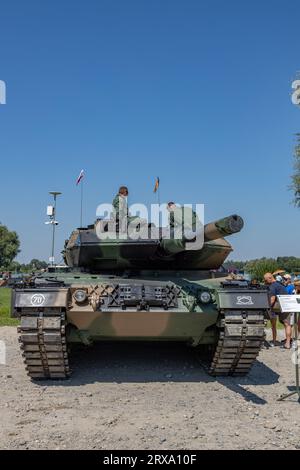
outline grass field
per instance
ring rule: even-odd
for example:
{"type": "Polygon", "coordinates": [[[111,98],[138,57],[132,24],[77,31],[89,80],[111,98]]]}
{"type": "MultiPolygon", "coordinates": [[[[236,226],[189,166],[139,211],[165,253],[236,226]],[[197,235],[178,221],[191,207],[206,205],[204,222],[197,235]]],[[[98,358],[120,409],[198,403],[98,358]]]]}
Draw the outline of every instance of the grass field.
{"type": "Polygon", "coordinates": [[[0,288],[0,326],[17,325],[19,323],[17,319],[10,318],[10,311],[11,305],[10,307],[11,297],[11,290],[7,288],[0,288]]]}

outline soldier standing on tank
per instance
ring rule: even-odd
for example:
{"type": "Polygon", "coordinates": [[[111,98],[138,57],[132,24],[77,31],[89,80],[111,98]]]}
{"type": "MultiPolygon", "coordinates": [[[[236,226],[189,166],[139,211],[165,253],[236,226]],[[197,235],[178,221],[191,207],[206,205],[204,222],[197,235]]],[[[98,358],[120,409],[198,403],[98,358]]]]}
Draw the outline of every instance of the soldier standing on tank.
{"type": "Polygon", "coordinates": [[[128,188],[125,186],[121,186],[118,193],[114,198],[112,203],[114,210],[116,214],[119,214],[124,207],[127,206],[128,188]]]}
{"type": "Polygon", "coordinates": [[[127,187],[125,186],[121,186],[118,193],[114,198],[112,204],[117,226],[117,231],[120,231],[120,227],[123,230],[127,228],[128,210],[127,198],[129,193],[127,187]],[[123,220],[125,223],[124,225],[122,222],[123,220]]]}

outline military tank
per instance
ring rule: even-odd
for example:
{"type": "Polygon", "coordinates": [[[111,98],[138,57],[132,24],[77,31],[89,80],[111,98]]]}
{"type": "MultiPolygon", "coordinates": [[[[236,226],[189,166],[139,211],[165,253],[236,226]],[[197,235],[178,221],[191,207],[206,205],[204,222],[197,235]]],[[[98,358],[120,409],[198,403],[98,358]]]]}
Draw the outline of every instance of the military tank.
{"type": "Polygon", "coordinates": [[[69,355],[72,345],[80,343],[88,346],[98,341],[181,341],[192,346],[206,365],[207,370],[212,376],[247,375],[259,352],[264,338],[265,317],[269,307],[267,293],[263,288],[252,287],[246,282],[227,278],[218,271],[233,248],[224,238],[238,232],[243,228],[243,219],[235,214],[204,226],[204,245],[199,249],[188,249],[184,239],[166,239],[162,229],[151,226],[152,237],[140,237],[136,239],[99,239],[98,230],[109,231],[106,220],[98,220],[92,225],[74,230],[65,244],[64,255],[66,266],[60,269],[50,268],[44,273],[30,279],[29,283],[14,288],[12,315],[20,318],[19,338],[27,371],[31,379],[63,379],[70,375],[69,355]]]}

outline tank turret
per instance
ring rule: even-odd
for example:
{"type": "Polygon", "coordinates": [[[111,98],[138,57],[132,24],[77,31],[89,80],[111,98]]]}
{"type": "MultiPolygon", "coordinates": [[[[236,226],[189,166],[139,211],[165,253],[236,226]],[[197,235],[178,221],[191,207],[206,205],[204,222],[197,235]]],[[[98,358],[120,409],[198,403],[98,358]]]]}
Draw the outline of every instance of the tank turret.
{"type": "Polygon", "coordinates": [[[70,239],[66,241],[64,254],[67,265],[71,267],[82,268],[95,272],[101,269],[128,269],[132,268],[147,269],[214,269],[220,267],[223,262],[232,250],[231,246],[223,237],[239,232],[244,225],[242,217],[236,215],[232,215],[204,225],[204,243],[199,250],[192,246],[195,241],[185,239],[184,235],[180,238],[174,238],[167,229],[159,229],[149,226],[138,239],[127,238],[127,239],[109,237],[100,239],[97,233],[97,226],[101,223],[103,229],[103,221],[98,221],[93,225],[83,229],[77,229],[71,235],[70,239]]]}

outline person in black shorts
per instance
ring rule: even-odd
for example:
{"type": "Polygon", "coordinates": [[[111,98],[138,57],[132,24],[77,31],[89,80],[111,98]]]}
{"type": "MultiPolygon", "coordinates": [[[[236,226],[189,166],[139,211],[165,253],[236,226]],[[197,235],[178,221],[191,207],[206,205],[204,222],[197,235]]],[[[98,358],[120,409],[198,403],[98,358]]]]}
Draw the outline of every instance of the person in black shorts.
{"type": "Polygon", "coordinates": [[[277,302],[277,295],[287,295],[287,291],[285,287],[281,283],[277,282],[273,275],[270,273],[266,273],[264,276],[265,283],[268,287],[268,294],[270,306],[270,318],[272,329],[273,342],[270,343],[271,346],[275,346],[277,337],[277,330],[276,326],[277,320],[277,314],[280,321],[284,325],[286,337],[284,348],[290,349],[291,345],[291,335],[292,331],[290,323],[290,314],[280,312],[280,310],[276,311],[277,309],[275,305],[277,302]]]}

